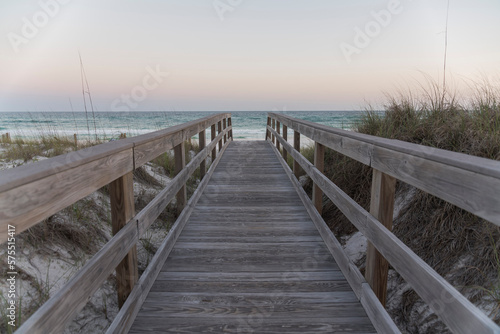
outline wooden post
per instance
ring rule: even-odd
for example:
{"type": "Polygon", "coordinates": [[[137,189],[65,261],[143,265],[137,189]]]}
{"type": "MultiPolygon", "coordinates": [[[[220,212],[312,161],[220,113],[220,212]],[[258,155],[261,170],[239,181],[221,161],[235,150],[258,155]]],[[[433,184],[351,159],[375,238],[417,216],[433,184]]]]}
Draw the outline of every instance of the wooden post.
{"type": "MultiPolygon", "coordinates": [[[[300,152],[300,133],[294,130],[294,149],[300,152]]],[[[294,160],[293,167],[293,172],[296,178],[299,179],[301,170],[301,168],[299,164],[296,160],[294,160]]]]}
{"type": "MultiPolygon", "coordinates": [[[[226,128],[226,118],[224,118],[223,121],[223,130],[227,129],[226,128]]],[[[224,144],[226,144],[227,140],[227,134],[224,134],[223,139],[224,137],[224,144]]]]}
{"type": "MultiPolygon", "coordinates": [[[[396,179],[373,168],[370,209],[370,213],[386,227],[392,231],[392,227],[395,193],[396,179]]],[[[367,247],[367,252],[365,278],[370,285],[383,306],[385,307],[387,294],[388,262],[376,249],[369,241],[367,247]]]]}
{"type": "MultiPolygon", "coordinates": [[[[219,135],[222,131],[222,125],[220,120],[217,124],[218,124],[218,133],[219,135]]],[[[221,140],[220,139],[218,145],[219,149],[219,153],[222,149],[222,137],[221,140]]]]}
{"type": "MultiPolygon", "coordinates": [[[[325,147],[321,144],[315,141],[314,160],[314,164],[317,169],[322,173],[324,172],[324,159],[325,147]]],[[[312,202],[320,215],[322,214],[322,198],[323,194],[322,190],[318,187],[316,183],[314,183],[313,186],[312,202]]]]}
{"type": "MultiPolygon", "coordinates": [[[[199,133],[199,147],[200,151],[204,149],[206,145],[206,134],[205,130],[204,130],[199,133]]],[[[206,171],[206,159],[203,159],[200,164],[200,180],[202,180],[205,175],[206,171]]]]}
{"type": "MultiPolygon", "coordinates": [[[[287,141],[287,137],[288,131],[287,126],[283,124],[283,137],[285,141],[286,143],[287,141]]],[[[288,153],[284,147],[283,149],[282,156],[286,163],[288,160],[288,153]]]]}
{"type": "MultiPolygon", "coordinates": [[[[276,124],[276,129],[278,134],[282,133],[280,131],[281,125],[279,121],[277,121],[276,124]]],[[[276,146],[278,150],[279,152],[280,150],[280,143],[278,139],[276,139],[276,146]]]]}
{"type": "MultiPolygon", "coordinates": [[[[213,141],[216,137],[216,128],[214,123],[212,126],[211,124],[211,141],[213,141]]],[[[212,150],[212,162],[215,161],[216,157],[216,146],[214,146],[214,148],[212,150]]]]}
{"type": "Polygon", "coordinates": [[[79,147],[78,146],[77,135],[75,132],[74,136],[74,140],[75,148],[79,147]]]}
{"type": "MultiPolygon", "coordinates": [[[[131,172],[110,183],[110,197],[112,224],[112,232],[114,236],[118,232],[135,216],[133,181],[133,173],[131,172]]],[[[119,307],[123,305],[133,288],[138,279],[137,254],[136,246],[134,246],[121,262],[116,269],[118,301],[119,307]]],[[[129,222],[133,224],[135,222],[129,222]]]]}
{"type": "MultiPolygon", "coordinates": [[[[275,119],[272,119],[272,129],[275,129],[275,119]]],[[[273,132],[272,137],[272,143],[275,144],[275,136],[273,132]]]]}
{"type": "MultiPolygon", "coordinates": [[[[270,132],[266,126],[266,136],[265,140],[267,141],[268,138],[270,138],[270,132]]],[[[267,126],[271,126],[271,117],[268,116],[267,119],[267,126]]]]}
{"type": "Polygon", "coordinates": [[[229,137],[231,141],[234,141],[232,128],[232,120],[230,116],[228,119],[228,127],[231,127],[231,129],[229,131],[229,137]]]}
{"type": "MultiPolygon", "coordinates": [[[[185,146],[183,141],[180,144],[174,147],[175,167],[175,174],[177,175],[185,166],[185,146]]],[[[177,208],[179,215],[184,208],[187,201],[187,195],[186,186],[184,185],[179,191],[176,196],[177,200],[177,208]]]]}

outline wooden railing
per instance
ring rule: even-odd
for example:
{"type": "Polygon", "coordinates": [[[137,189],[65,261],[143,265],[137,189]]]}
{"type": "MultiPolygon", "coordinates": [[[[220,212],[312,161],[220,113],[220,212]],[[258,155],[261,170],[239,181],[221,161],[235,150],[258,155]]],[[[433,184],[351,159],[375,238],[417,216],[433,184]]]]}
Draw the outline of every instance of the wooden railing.
{"type": "MultiPolygon", "coordinates": [[[[294,159],[293,172],[297,178],[303,170],[314,181],[312,202],[317,209],[315,222],[326,243],[354,291],[369,313],[374,309],[374,303],[368,300],[371,293],[365,289],[366,280],[384,306],[386,300],[388,263],[403,277],[451,330],[457,333],[500,333],[500,328],[453,287],[391,232],[392,225],[396,179],[400,180],[447,201],[495,224],[500,226],[500,162],[399,141],[386,139],[333,128],[279,114],[268,113],[266,139],[275,143],[278,150],[282,146],[284,160],[289,153],[294,159]],[[370,212],[366,211],[323,174],[324,154],[325,146],[373,168],[370,212]],[[357,268],[343,256],[340,245],[319,215],[321,211],[323,193],[331,200],[368,240],[365,281],[357,268]],[[300,134],[314,141],[314,165],[300,154],[300,134]],[[294,146],[287,143],[288,129],[294,130],[294,146]],[[283,124],[283,137],[279,132],[283,124]]],[[[385,332],[392,332],[391,326],[388,321],[377,328],[386,328],[385,332]]]]}
{"type": "Polygon", "coordinates": [[[62,332],[67,324],[85,305],[89,299],[116,268],[119,304],[123,306],[118,320],[112,326],[117,333],[123,328],[119,321],[126,323],[126,315],[134,312],[134,305],[141,305],[137,301],[148,285],[142,281],[150,278],[147,274],[159,270],[162,256],[175,241],[182,227],[177,227],[189,209],[186,193],[186,183],[196,169],[200,167],[200,178],[204,177],[206,170],[205,162],[208,155],[212,156],[211,174],[232,137],[231,114],[217,114],[148,134],[103,144],[36,163],[1,172],[0,187],[0,243],[6,242],[9,225],[15,226],[16,235],[108,184],[110,192],[113,236],[96,255],[51,298],[42,306],[19,328],[15,333],[53,333],[62,332]],[[148,162],[174,148],[176,176],[145,208],[136,215],[134,207],[133,180],[133,171],[148,162]],[[166,245],[155,256],[138,283],[136,244],[149,227],[176,195],[179,209],[186,207],[167,236],[166,245]],[[184,152],[184,142],[195,135],[199,135],[199,152],[186,166],[184,152]],[[211,142],[206,146],[206,128],[211,128],[211,142]]]}

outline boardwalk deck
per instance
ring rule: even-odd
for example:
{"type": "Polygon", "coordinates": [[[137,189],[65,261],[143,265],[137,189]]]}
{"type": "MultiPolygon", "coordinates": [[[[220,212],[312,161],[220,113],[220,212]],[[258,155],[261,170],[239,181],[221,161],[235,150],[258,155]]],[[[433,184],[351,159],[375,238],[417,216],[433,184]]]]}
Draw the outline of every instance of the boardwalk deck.
{"type": "Polygon", "coordinates": [[[271,147],[268,142],[232,142],[226,151],[185,227],[156,280],[129,333],[150,333],[154,332],[185,333],[221,332],[234,333],[375,333],[374,329],[364,310],[329,252],[271,147]]]}

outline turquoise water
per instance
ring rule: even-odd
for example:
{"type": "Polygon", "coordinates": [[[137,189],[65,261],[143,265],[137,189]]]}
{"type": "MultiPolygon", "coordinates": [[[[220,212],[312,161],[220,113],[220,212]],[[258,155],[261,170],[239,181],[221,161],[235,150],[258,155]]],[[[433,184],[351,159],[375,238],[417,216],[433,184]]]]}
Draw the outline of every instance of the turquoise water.
{"type": "MultiPolygon", "coordinates": [[[[128,137],[142,134],[158,130],[207,116],[219,112],[98,112],[94,113],[76,112],[40,112],[36,113],[20,112],[1,112],[0,117],[0,133],[10,133],[12,137],[36,137],[42,134],[56,133],[60,135],[71,135],[76,134],[82,139],[97,135],[101,137],[116,138],[122,133],[127,133],[128,137]]],[[[232,112],[233,135],[235,140],[264,140],[267,112],[240,112],[232,112]]],[[[310,112],[284,111],[279,113],[329,126],[346,129],[350,129],[353,124],[363,112],[359,111],[332,111],[310,112]]]]}

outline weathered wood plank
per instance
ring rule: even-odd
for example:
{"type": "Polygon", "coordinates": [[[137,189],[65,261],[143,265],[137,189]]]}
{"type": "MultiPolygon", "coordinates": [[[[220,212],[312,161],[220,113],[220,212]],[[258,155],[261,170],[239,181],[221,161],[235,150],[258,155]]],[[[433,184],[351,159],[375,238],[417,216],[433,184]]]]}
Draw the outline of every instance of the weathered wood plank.
{"type": "MultiPolygon", "coordinates": [[[[133,173],[129,173],[110,183],[109,189],[112,223],[112,232],[115,236],[127,223],[136,224],[131,220],[135,213],[133,179],[133,173]]],[[[117,291],[119,308],[123,305],[138,279],[138,273],[137,250],[134,245],[129,252],[116,268],[117,291]]]]}
{"type": "MultiPolygon", "coordinates": [[[[500,182],[500,178],[492,177],[427,159],[402,153],[391,151],[385,148],[375,147],[372,159],[372,167],[381,171],[451,203],[491,222],[500,225],[500,182]]],[[[500,170],[500,161],[497,166],[500,170]]]]}
{"type": "MultiPolygon", "coordinates": [[[[180,144],[174,147],[175,167],[175,174],[180,173],[184,169],[185,165],[185,146],[183,141],[180,144]]],[[[187,201],[187,190],[185,185],[182,185],[179,191],[176,196],[177,202],[177,209],[178,215],[183,210],[187,201]]]]}
{"type": "Polygon", "coordinates": [[[180,236],[179,240],[190,242],[218,243],[223,243],[227,242],[236,243],[260,243],[258,242],[266,243],[270,242],[283,243],[294,243],[299,244],[313,242],[322,242],[322,238],[318,235],[306,236],[281,236],[240,236],[242,235],[230,236],[221,235],[215,236],[200,236],[196,235],[194,236],[180,236]]]}
{"type": "MultiPolygon", "coordinates": [[[[279,136],[281,132],[281,124],[278,120],[276,123],[276,130],[278,134],[279,136]]],[[[280,148],[280,144],[279,141],[276,141],[276,146],[279,152],[280,148]]]]}
{"type": "MultiPolygon", "coordinates": [[[[283,137],[286,142],[288,139],[288,128],[284,123],[283,126],[283,137]]],[[[284,160],[284,161],[288,161],[288,154],[286,150],[284,148],[282,151],[282,156],[284,160]]]]}
{"type": "MultiPolygon", "coordinates": [[[[373,168],[370,209],[370,213],[390,231],[392,231],[393,214],[395,197],[396,179],[393,178],[373,168]]],[[[385,307],[387,292],[387,284],[389,264],[385,258],[378,252],[371,242],[368,242],[367,248],[365,277],[381,304],[385,307]]]]}
{"type": "Polygon", "coordinates": [[[315,227],[305,223],[300,222],[292,222],[279,220],[279,221],[243,222],[234,222],[230,217],[225,219],[221,219],[221,221],[208,223],[202,220],[190,220],[190,228],[196,229],[201,227],[214,230],[219,229],[235,229],[244,230],[259,229],[263,230],[268,229],[281,229],[285,230],[288,229],[307,230],[312,229],[313,231],[315,227]]]}
{"type": "MultiPolygon", "coordinates": [[[[133,170],[133,156],[132,147],[77,166],[73,168],[57,172],[58,165],[62,159],[56,159],[54,166],[55,171],[49,168],[53,162],[49,159],[33,165],[35,166],[47,162],[42,169],[44,173],[37,175],[38,179],[32,182],[29,176],[30,183],[22,184],[21,180],[24,173],[32,171],[31,167],[26,169],[21,166],[21,170],[14,173],[5,173],[10,171],[0,171],[2,183],[12,177],[19,182],[7,183],[6,188],[15,185],[19,185],[0,192],[0,243],[7,241],[7,225],[14,225],[18,234],[88,195],[119,177],[133,170]]],[[[69,154],[66,158],[73,157],[69,154]]]]}
{"type": "MultiPolygon", "coordinates": [[[[323,174],[324,168],[324,163],[325,147],[321,144],[316,142],[314,148],[314,164],[318,170],[323,174]]],[[[323,194],[320,188],[314,183],[313,186],[312,201],[317,211],[321,216],[323,209],[323,194]]]]}
{"type": "Polygon", "coordinates": [[[305,334],[332,333],[344,333],[373,334],[375,332],[371,324],[365,319],[361,317],[339,317],[331,316],[324,318],[317,318],[304,321],[302,317],[277,317],[270,313],[259,312],[256,308],[256,314],[242,314],[240,318],[225,319],[213,318],[215,319],[206,318],[197,321],[192,318],[157,318],[153,319],[145,318],[137,322],[135,326],[131,329],[130,334],[145,333],[251,333],[274,334],[288,333],[292,334],[296,333],[305,334]]]}
{"type": "MultiPolygon", "coordinates": [[[[157,277],[157,280],[209,281],[226,282],[235,282],[248,281],[255,282],[278,281],[282,280],[289,281],[325,280],[338,281],[346,280],[340,270],[326,270],[324,271],[301,271],[300,274],[287,272],[282,273],[280,272],[241,272],[237,273],[233,272],[229,272],[225,273],[221,272],[206,272],[201,275],[195,272],[160,272],[157,277]]],[[[311,298],[316,298],[327,301],[326,293],[318,293],[317,295],[313,294],[309,294],[311,298]]],[[[302,297],[306,297],[308,293],[298,293],[296,294],[302,297]]],[[[311,244],[317,245],[317,242],[311,242],[311,244]]],[[[245,245],[244,243],[240,243],[237,245],[245,245]]],[[[265,292],[262,296],[268,296],[265,292]]],[[[151,296],[153,299],[157,294],[151,296]]]]}
{"type": "Polygon", "coordinates": [[[158,301],[148,301],[143,304],[140,316],[144,318],[155,318],[160,316],[167,317],[184,317],[202,319],[207,317],[212,318],[226,319],[231,318],[239,318],[244,314],[250,315],[255,311],[255,307],[259,306],[260,311],[264,313],[271,313],[276,317],[325,318],[333,314],[337,317],[351,317],[351,313],[363,312],[362,306],[357,301],[353,303],[345,302],[342,300],[333,300],[333,302],[316,304],[282,304],[276,303],[269,305],[251,305],[253,304],[242,305],[200,304],[197,305],[184,303],[166,304],[162,300],[158,301]]]}
{"type": "MultiPolygon", "coordinates": [[[[206,145],[206,134],[205,130],[204,130],[199,133],[199,147],[200,151],[204,149],[206,145]]],[[[200,164],[200,180],[201,178],[202,180],[206,173],[206,159],[203,159],[201,163],[200,164]]]]}
{"type": "MultiPolygon", "coordinates": [[[[296,131],[294,131],[294,145],[293,145],[296,150],[300,152],[300,133],[296,131]]],[[[297,161],[294,160],[293,165],[293,172],[296,178],[299,179],[301,172],[300,166],[297,161]]]]}
{"type": "MultiPolygon", "coordinates": [[[[271,123],[271,127],[274,129],[275,129],[276,121],[275,119],[272,119],[271,123]]],[[[271,134],[271,139],[273,144],[275,144],[275,135],[273,134],[271,134]]]]}
{"type": "MultiPolygon", "coordinates": [[[[121,152],[129,152],[133,148],[133,144],[122,140],[108,143],[72,152],[45,160],[37,162],[36,164],[27,164],[14,168],[1,171],[0,186],[0,193],[6,192],[18,187],[76,168],[73,172],[80,173],[90,163],[97,160],[106,161],[111,157],[121,152]]],[[[131,166],[130,172],[133,168],[131,166]]]]}
{"type": "MultiPolygon", "coordinates": [[[[216,131],[215,124],[211,125],[211,141],[215,141],[214,140],[216,137],[216,131]]],[[[217,157],[216,153],[217,153],[216,147],[215,146],[212,150],[212,152],[211,161],[215,161],[216,157],[217,157]]]]}
{"type": "MultiPolygon", "coordinates": [[[[222,125],[221,121],[218,121],[217,124],[217,132],[218,134],[222,133],[222,125]]],[[[218,148],[219,153],[222,149],[222,145],[223,145],[222,141],[222,137],[219,141],[218,148]]]]}
{"type": "MultiPolygon", "coordinates": [[[[295,279],[285,281],[255,282],[241,281],[236,284],[233,282],[222,282],[206,281],[202,282],[196,281],[183,281],[157,280],[151,290],[151,296],[155,296],[157,292],[162,292],[167,294],[168,292],[189,293],[208,293],[215,295],[222,293],[263,293],[275,291],[286,293],[294,293],[303,292],[305,293],[326,292],[336,291],[337,297],[329,302],[349,302],[356,303],[358,300],[346,280],[331,281],[311,280],[303,281],[295,279]]],[[[202,272],[200,276],[204,276],[202,272]]]]}
{"type": "MultiPolygon", "coordinates": [[[[267,140],[270,136],[270,134],[268,130],[267,129],[266,127],[266,135],[265,139],[267,142],[267,140]]],[[[271,119],[268,115],[267,120],[267,126],[271,126],[271,119]]]]}
{"type": "MultiPolygon", "coordinates": [[[[313,230],[305,230],[301,229],[297,230],[288,230],[284,229],[278,230],[274,229],[269,231],[263,230],[248,230],[244,231],[236,230],[227,230],[223,235],[229,238],[233,237],[241,237],[245,238],[256,237],[272,237],[276,238],[287,237],[300,237],[313,236],[317,235],[317,231],[313,230]]],[[[221,230],[208,230],[203,232],[203,237],[216,237],[221,235],[221,230]]],[[[183,234],[184,237],[198,237],[198,232],[190,230],[186,230],[183,234]]]]}
{"type": "Polygon", "coordinates": [[[230,128],[229,133],[229,135],[228,135],[231,140],[234,140],[232,129],[232,119],[230,115],[228,118],[228,127],[230,128]]]}
{"type": "MultiPolygon", "coordinates": [[[[178,303],[184,306],[191,304],[198,305],[219,305],[224,306],[228,305],[235,306],[262,305],[281,305],[330,304],[335,301],[341,306],[348,305],[353,308],[358,308],[361,306],[352,292],[342,291],[301,292],[295,291],[289,292],[274,290],[268,290],[261,292],[252,291],[250,292],[219,292],[215,293],[210,291],[194,292],[156,292],[148,297],[148,302],[157,302],[165,301],[165,304],[170,305],[178,303]]],[[[158,277],[165,274],[176,274],[174,273],[160,273],[158,277]]],[[[235,273],[234,274],[244,275],[247,273],[235,273]]],[[[258,274],[267,275],[267,273],[255,273],[258,274]]],[[[359,309],[354,312],[358,313],[359,309]]]]}

